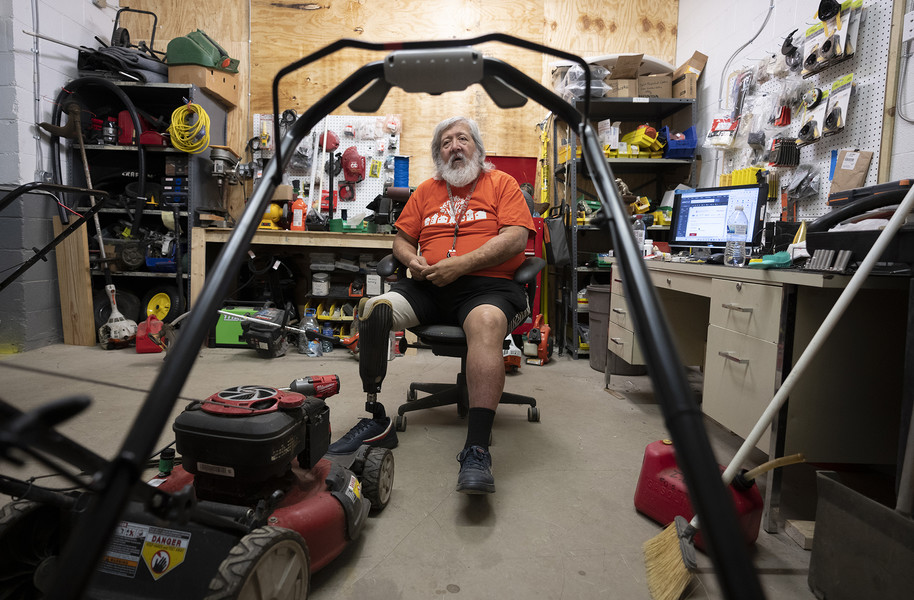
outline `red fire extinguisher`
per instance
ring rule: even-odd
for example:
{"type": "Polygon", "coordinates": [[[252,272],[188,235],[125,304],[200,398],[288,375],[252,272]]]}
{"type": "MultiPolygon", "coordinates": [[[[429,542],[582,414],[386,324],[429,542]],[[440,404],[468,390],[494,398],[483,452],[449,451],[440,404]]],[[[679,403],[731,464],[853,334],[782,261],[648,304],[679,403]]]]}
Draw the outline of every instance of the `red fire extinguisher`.
{"type": "Polygon", "coordinates": [[[306,231],[306,217],[307,205],[302,195],[299,195],[292,204],[292,217],[289,229],[295,231],[306,231]]]}

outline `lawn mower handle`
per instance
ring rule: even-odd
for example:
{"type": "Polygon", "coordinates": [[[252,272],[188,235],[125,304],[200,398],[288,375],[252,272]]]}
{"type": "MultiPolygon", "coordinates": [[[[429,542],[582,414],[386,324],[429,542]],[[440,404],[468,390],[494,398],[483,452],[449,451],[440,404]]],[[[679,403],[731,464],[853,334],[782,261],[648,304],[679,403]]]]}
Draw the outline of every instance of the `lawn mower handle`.
{"type": "MultiPolygon", "coordinates": [[[[682,468],[697,511],[705,525],[706,540],[724,593],[729,598],[763,598],[761,589],[739,532],[735,510],[720,479],[719,470],[704,428],[702,415],[692,395],[665,320],[656,318],[663,313],[635,240],[628,227],[628,218],[593,128],[575,108],[520,71],[494,58],[482,57],[484,75],[497,78],[536,101],[577,130],[583,142],[583,153],[600,197],[632,307],[636,331],[671,435],[682,460],[682,468]]],[[[384,76],[384,62],[374,62],[361,67],[314,104],[288,130],[265,169],[262,185],[257,188],[211,270],[213,277],[207,280],[170,357],[164,364],[121,449],[98,483],[103,492],[90,504],[61,555],[61,570],[49,597],[74,598],[82,591],[128,498],[133,483],[141,476],[141,465],[153,449],[210,328],[214,325],[221,305],[284,170],[301,140],[327,115],[368,84],[384,76]]],[[[497,35],[497,40],[554,54],[553,50],[509,36],[497,35]]],[[[357,45],[337,42],[307,58],[314,60],[340,48],[357,45]]],[[[278,79],[292,68],[287,66],[274,80],[274,112],[278,111],[278,79]]],[[[411,48],[442,47],[442,42],[410,43],[411,48]]],[[[475,40],[452,40],[449,46],[479,42],[475,40]]],[[[311,61],[302,60],[292,66],[297,69],[311,61]]],[[[390,50],[406,46],[379,46],[390,50]]]]}

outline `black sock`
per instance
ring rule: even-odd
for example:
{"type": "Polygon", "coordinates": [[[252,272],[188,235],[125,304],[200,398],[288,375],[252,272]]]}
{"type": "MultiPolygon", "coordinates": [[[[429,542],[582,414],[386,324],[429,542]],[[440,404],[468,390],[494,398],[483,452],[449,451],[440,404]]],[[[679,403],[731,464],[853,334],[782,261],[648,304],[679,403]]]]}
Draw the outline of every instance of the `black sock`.
{"type": "Polygon", "coordinates": [[[473,446],[480,446],[488,450],[490,436],[496,412],[490,409],[479,407],[474,407],[469,409],[468,414],[468,427],[465,448],[473,446]]]}

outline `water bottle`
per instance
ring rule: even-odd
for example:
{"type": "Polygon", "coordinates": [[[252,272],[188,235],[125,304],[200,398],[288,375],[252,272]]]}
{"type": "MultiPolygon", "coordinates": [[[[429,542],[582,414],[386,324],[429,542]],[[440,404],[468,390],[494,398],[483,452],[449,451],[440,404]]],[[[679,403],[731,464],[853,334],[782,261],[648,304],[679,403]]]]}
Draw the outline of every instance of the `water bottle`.
{"type": "Polygon", "coordinates": [[[724,264],[728,266],[741,267],[745,265],[747,260],[746,251],[746,237],[748,229],[748,220],[741,205],[736,205],[727,222],[727,238],[725,250],[724,264]]]}
{"type": "Polygon", "coordinates": [[[636,246],[641,253],[643,254],[646,227],[643,221],[643,215],[635,215],[635,219],[633,225],[633,230],[636,246]]]}

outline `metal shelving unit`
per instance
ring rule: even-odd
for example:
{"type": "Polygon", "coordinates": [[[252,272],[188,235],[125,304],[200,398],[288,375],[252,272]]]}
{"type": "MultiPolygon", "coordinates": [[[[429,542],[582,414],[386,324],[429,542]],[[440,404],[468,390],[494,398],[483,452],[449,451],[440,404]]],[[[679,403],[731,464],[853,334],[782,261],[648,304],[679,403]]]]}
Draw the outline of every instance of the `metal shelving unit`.
{"type": "MultiPolygon", "coordinates": [[[[568,352],[575,359],[588,354],[579,341],[582,326],[588,322],[587,311],[578,308],[577,294],[584,287],[582,280],[595,274],[605,274],[608,279],[611,269],[580,265],[580,236],[598,235],[608,251],[611,243],[597,227],[578,224],[574,209],[569,229],[571,264],[559,278],[565,283],[562,287],[563,322],[558,337],[561,341],[560,352],[568,352]]],[[[623,132],[642,123],[648,123],[659,129],[665,125],[673,130],[682,131],[694,124],[694,99],[619,98],[602,98],[591,101],[590,119],[595,122],[608,119],[622,122],[623,132]]],[[[607,162],[616,177],[634,176],[638,183],[634,186],[627,180],[633,192],[649,197],[658,203],[665,191],[679,183],[695,184],[695,159],[607,158],[607,162]]],[[[556,166],[556,178],[565,183],[566,200],[575,210],[579,193],[578,180],[589,178],[588,169],[582,160],[573,155],[567,162],[556,166]]],[[[571,131],[569,137],[570,146],[575,149],[578,144],[576,132],[571,131]]],[[[558,139],[555,122],[552,140],[558,139]]]]}

